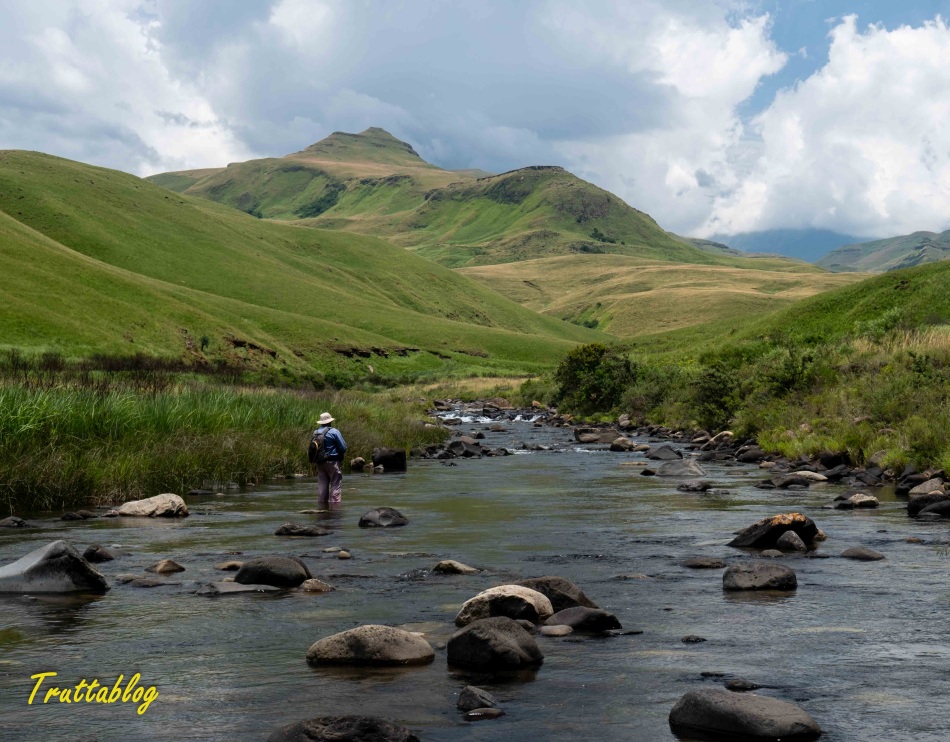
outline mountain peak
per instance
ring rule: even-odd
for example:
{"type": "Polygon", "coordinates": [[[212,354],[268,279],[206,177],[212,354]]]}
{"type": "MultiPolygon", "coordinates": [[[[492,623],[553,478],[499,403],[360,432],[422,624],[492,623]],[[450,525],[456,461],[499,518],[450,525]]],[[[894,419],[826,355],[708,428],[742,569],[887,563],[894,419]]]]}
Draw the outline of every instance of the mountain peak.
{"type": "Polygon", "coordinates": [[[425,163],[411,145],[395,137],[387,131],[379,127],[371,127],[357,134],[338,131],[334,132],[325,138],[290,157],[307,157],[334,160],[344,162],[370,162],[390,164],[405,164],[420,165],[425,163]]]}

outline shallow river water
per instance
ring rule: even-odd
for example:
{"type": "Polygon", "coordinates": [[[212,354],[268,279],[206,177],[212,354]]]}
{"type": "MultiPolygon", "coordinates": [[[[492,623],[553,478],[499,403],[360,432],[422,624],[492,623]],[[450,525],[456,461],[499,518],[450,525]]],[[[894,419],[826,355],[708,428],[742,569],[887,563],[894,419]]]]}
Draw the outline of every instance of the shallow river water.
{"type": "Polygon", "coordinates": [[[950,736],[947,618],[950,599],[946,526],[907,519],[903,503],[884,491],[879,510],[853,512],[825,509],[843,488],[819,485],[802,494],[754,489],[762,474],[756,467],[705,465],[711,479],[731,493],[717,497],[676,492],[676,481],[640,476],[640,454],[620,454],[574,444],[569,431],[512,423],[507,433],[485,433],[491,447],[525,440],[560,446],[561,450],[476,460],[411,462],[407,475],[347,475],[342,512],[320,522],[335,532],[317,539],[284,539],[271,535],[280,523],[317,520],[296,511],[316,507],[314,481],[294,480],[217,497],[187,498],[193,515],[184,520],[100,519],[72,524],[39,515],[40,531],[0,533],[0,564],[61,537],[81,550],[91,543],[119,546],[130,553],[98,567],[114,585],[108,595],[81,602],[5,596],[0,600],[0,740],[257,740],[285,723],[328,714],[374,714],[413,728],[423,741],[674,740],[666,719],[675,700],[690,689],[721,687],[723,680],[738,676],[768,687],[758,692],[799,703],[821,724],[829,741],[947,740],[950,736]],[[460,603],[490,586],[541,575],[565,575],[639,636],[537,638],[546,658],[538,671],[503,680],[448,669],[443,648],[429,667],[397,670],[317,670],[306,665],[306,650],[318,638],[366,623],[383,623],[423,632],[434,646],[449,639],[460,603]],[[811,516],[830,538],[817,551],[832,558],[782,557],[798,573],[799,589],[787,598],[724,594],[719,570],[688,570],[679,563],[692,555],[738,559],[747,555],[726,546],[733,532],[765,516],[794,509],[811,516]],[[198,584],[223,578],[213,563],[263,554],[298,554],[318,577],[338,588],[328,594],[288,593],[200,597],[192,594],[198,584]],[[27,703],[35,673],[52,671],[60,687],[95,678],[111,686],[120,674],[157,687],[160,697],[139,717],[134,704],[78,705],[27,703]],[[495,721],[463,722],[455,706],[458,691],[471,682],[498,696],[507,715],[495,721]],[[175,558],[187,571],[164,579],[181,585],[147,589],[114,584],[117,573],[137,573],[161,558],[175,558]],[[359,515],[382,504],[396,507],[411,520],[404,529],[358,529],[359,515]],[[476,576],[437,576],[426,571],[445,557],[485,569],[476,576]],[[866,545],[887,555],[885,561],[865,563],[836,558],[846,547],[866,545]],[[325,546],[345,546],[354,556],[346,562],[321,551],[325,546]],[[683,644],[682,636],[704,636],[704,643],[683,644]],[[705,678],[702,672],[724,673],[726,678],[705,678]]]}

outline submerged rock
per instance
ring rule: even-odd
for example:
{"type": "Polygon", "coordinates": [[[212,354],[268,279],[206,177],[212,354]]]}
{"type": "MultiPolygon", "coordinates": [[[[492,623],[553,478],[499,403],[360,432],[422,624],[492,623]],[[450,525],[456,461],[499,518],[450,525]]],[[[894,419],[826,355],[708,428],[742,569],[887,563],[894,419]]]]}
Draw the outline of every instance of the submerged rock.
{"type": "Polygon", "coordinates": [[[207,596],[211,597],[223,595],[250,593],[278,592],[280,588],[271,585],[259,584],[243,584],[235,582],[214,582],[200,587],[195,593],[195,595],[207,596]]]}
{"type": "Polygon", "coordinates": [[[549,599],[554,613],[571,607],[580,606],[591,608],[598,608],[597,604],[590,599],[578,586],[566,578],[557,576],[545,576],[537,578],[532,578],[515,583],[541,593],[549,599]]]}
{"type": "Polygon", "coordinates": [[[512,584],[493,587],[480,593],[464,603],[455,619],[456,626],[464,626],[474,621],[491,617],[502,616],[512,619],[525,619],[537,624],[553,614],[553,608],[550,600],[540,592],[520,585],[512,584]]]}
{"type": "Polygon", "coordinates": [[[36,549],[19,559],[0,568],[0,593],[57,593],[82,592],[103,593],[109,590],[109,586],[104,576],[100,573],[70,545],[62,539],[36,549]]]}
{"type": "Polygon", "coordinates": [[[298,587],[302,582],[312,577],[310,571],[302,561],[294,557],[274,556],[265,556],[252,559],[244,563],[235,576],[235,582],[246,585],[269,585],[280,588],[298,587]]]}
{"type": "Polygon", "coordinates": [[[865,547],[851,547],[842,552],[840,556],[843,558],[862,561],[876,561],[885,559],[884,555],[869,548],[865,547]]]}
{"type": "Polygon", "coordinates": [[[76,511],[65,512],[61,517],[61,520],[68,521],[76,521],[80,520],[93,519],[98,517],[97,514],[87,510],[80,510],[76,511]]]}
{"type": "Polygon", "coordinates": [[[499,718],[506,715],[502,709],[496,708],[478,708],[469,711],[462,716],[465,721],[473,721],[490,720],[499,718]]]}
{"type": "Polygon", "coordinates": [[[358,527],[396,527],[408,524],[408,519],[401,514],[398,510],[390,507],[381,507],[369,511],[362,516],[358,523],[358,527]]]}
{"type": "Polygon", "coordinates": [[[797,589],[797,579],[794,571],[784,565],[758,560],[735,563],[723,573],[723,590],[773,590],[789,591],[797,589]]]}
{"type": "Polygon", "coordinates": [[[82,557],[91,563],[101,563],[114,560],[116,556],[113,552],[101,545],[97,544],[93,544],[86,548],[82,557]]]}
{"type": "Polygon", "coordinates": [[[25,528],[32,527],[28,522],[21,518],[16,516],[11,516],[0,520],[0,527],[5,528],[25,528]]]}
{"type": "Polygon", "coordinates": [[[695,557],[687,559],[683,562],[683,566],[692,569],[715,569],[724,568],[728,565],[724,560],[708,557],[695,557]]]}
{"type": "Polygon", "coordinates": [[[411,665],[426,664],[434,660],[434,651],[425,639],[402,629],[379,625],[364,625],[317,641],[307,651],[307,662],[312,666],[329,665],[411,665]]]}
{"type": "Polygon", "coordinates": [[[361,716],[327,716],[307,720],[287,725],[277,730],[267,738],[268,742],[419,742],[419,738],[407,728],[378,718],[361,716]]]}
{"type": "Polygon", "coordinates": [[[733,693],[726,690],[700,690],[687,692],[674,706],[669,715],[669,724],[674,733],[685,736],[691,736],[697,733],[714,735],[731,739],[791,742],[801,742],[818,739],[822,733],[821,729],[812,717],[796,705],[780,700],[758,695],[733,693]]]}
{"type": "Polygon", "coordinates": [[[501,616],[476,620],[458,631],[451,637],[447,645],[448,664],[488,671],[513,670],[538,665],[543,662],[543,654],[532,636],[514,620],[501,616]]]}
{"type": "Polygon", "coordinates": [[[306,525],[289,522],[283,524],[276,529],[274,535],[279,536],[308,537],[316,537],[329,535],[330,531],[314,525],[306,525]]]}
{"type": "Polygon", "coordinates": [[[694,478],[706,476],[706,471],[693,459],[684,459],[679,461],[668,461],[662,464],[656,471],[656,476],[667,477],[681,477],[694,478]]]}
{"type": "Polygon", "coordinates": [[[181,497],[171,493],[165,493],[145,499],[123,503],[116,511],[119,516],[138,517],[185,517],[189,515],[187,506],[181,497]]]}

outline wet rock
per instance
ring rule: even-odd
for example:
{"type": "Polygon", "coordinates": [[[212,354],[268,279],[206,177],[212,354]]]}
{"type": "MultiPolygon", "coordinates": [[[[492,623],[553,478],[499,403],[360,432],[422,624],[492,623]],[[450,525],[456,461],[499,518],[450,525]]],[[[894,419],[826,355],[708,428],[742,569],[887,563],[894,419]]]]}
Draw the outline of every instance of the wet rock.
{"type": "Polygon", "coordinates": [[[523,628],[531,634],[535,634],[539,632],[539,627],[534,623],[525,619],[516,619],[516,622],[523,628]]]}
{"type": "Polygon", "coordinates": [[[770,740],[787,742],[819,739],[822,732],[817,723],[801,708],[791,703],[763,696],[733,693],[725,690],[699,690],[686,693],[674,706],[669,715],[670,726],[674,733],[683,736],[692,736],[698,733],[745,740],[770,740]]]}
{"type": "Polygon", "coordinates": [[[715,569],[724,568],[728,565],[724,560],[708,557],[695,557],[686,560],[683,562],[683,566],[691,569],[715,569]]]}
{"type": "Polygon", "coordinates": [[[702,643],[707,641],[706,639],[700,636],[696,635],[687,635],[681,638],[682,643],[690,644],[697,643],[702,643]]]}
{"type": "Polygon", "coordinates": [[[119,516],[136,517],[186,517],[189,513],[187,506],[180,496],[170,493],[165,493],[141,500],[125,502],[116,511],[119,516]]]}
{"type": "Polygon", "coordinates": [[[942,518],[950,517],[950,501],[946,500],[942,501],[934,502],[919,510],[918,517],[929,517],[938,516],[942,518]]]}
{"type": "Polygon", "coordinates": [[[809,482],[816,483],[827,482],[827,477],[820,473],[805,469],[801,469],[792,473],[792,476],[804,479],[809,482]]]}
{"type": "Polygon", "coordinates": [[[759,556],[765,558],[776,558],[784,556],[783,552],[777,549],[766,549],[761,552],[759,556]]]}
{"type": "Polygon", "coordinates": [[[656,471],[656,476],[667,477],[675,477],[698,478],[706,475],[705,470],[701,467],[699,463],[692,459],[684,459],[677,461],[668,461],[662,464],[656,471]]]}
{"type": "Polygon", "coordinates": [[[742,463],[747,463],[751,464],[761,462],[767,455],[765,451],[757,447],[750,447],[744,450],[740,449],[740,450],[736,457],[736,460],[742,463]]]}
{"type": "Polygon", "coordinates": [[[776,547],[779,551],[786,552],[803,552],[807,551],[807,546],[794,530],[789,530],[780,536],[776,543],[776,547]]]}
{"type": "Polygon", "coordinates": [[[350,462],[350,468],[351,472],[361,472],[365,469],[366,465],[366,460],[362,457],[354,457],[350,462]]]}
{"type": "Polygon", "coordinates": [[[360,518],[358,525],[363,528],[370,527],[397,527],[407,525],[409,521],[396,509],[389,507],[380,507],[369,511],[360,518]]]}
{"type": "Polygon", "coordinates": [[[818,529],[814,521],[799,513],[786,513],[764,518],[740,532],[728,545],[735,547],[770,548],[775,546],[779,538],[788,530],[794,530],[805,544],[811,544],[816,538],[818,529]]]}
{"type": "Polygon", "coordinates": [[[682,459],[682,453],[668,445],[660,445],[662,446],[652,447],[644,454],[647,459],[661,461],[673,461],[682,459]]]}
{"type": "Polygon", "coordinates": [[[399,472],[403,472],[407,470],[406,459],[406,452],[402,449],[380,447],[373,450],[372,461],[374,468],[382,466],[385,473],[399,472]]]}
{"type": "Polygon", "coordinates": [[[577,606],[559,611],[545,620],[545,625],[552,626],[569,625],[575,632],[600,633],[611,630],[622,629],[622,625],[614,614],[600,609],[577,606]]]}
{"type": "Polygon", "coordinates": [[[523,619],[538,623],[543,621],[554,613],[551,602],[544,594],[520,585],[512,584],[494,587],[480,593],[464,603],[455,619],[456,626],[464,626],[476,620],[499,616],[514,619],[523,619]]]}
{"type": "Polygon", "coordinates": [[[505,715],[505,713],[502,709],[496,708],[478,708],[466,712],[463,716],[463,720],[468,721],[476,721],[497,719],[505,715]]]}
{"type": "Polygon", "coordinates": [[[774,486],[780,489],[800,488],[805,489],[810,486],[811,480],[796,474],[777,474],[771,479],[774,486]]]}
{"type": "Polygon", "coordinates": [[[83,558],[92,563],[101,563],[114,560],[116,556],[112,551],[99,544],[92,544],[83,553],[83,558]]]}
{"type": "Polygon", "coordinates": [[[299,587],[300,590],[307,592],[323,593],[326,592],[335,591],[334,587],[316,578],[311,578],[304,581],[299,587]]]}
{"type": "Polygon", "coordinates": [[[913,487],[908,493],[910,497],[929,494],[933,492],[938,492],[942,493],[944,491],[942,479],[937,478],[933,478],[913,487]]]}
{"type": "Polygon", "coordinates": [[[173,560],[165,559],[145,568],[145,572],[150,572],[158,574],[170,574],[185,571],[185,568],[173,560]]]}
{"type": "Polygon", "coordinates": [[[771,590],[789,591],[797,589],[797,579],[794,571],[783,565],[759,560],[734,563],[723,573],[723,590],[771,590]]]}
{"type": "Polygon", "coordinates": [[[326,547],[322,549],[322,553],[337,553],[343,550],[340,546],[332,546],[330,547],[326,547]]]}
{"type": "Polygon", "coordinates": [[[336,552],[336,558],[343,560],[347,560],[352,558],[352,554],[350,552],[341,549],[340,551],[336,552]]]}
{"type": "Polygon", "coordinates": [[[633,450],[636,444],[626,437],[620,437],[611,442],[609,450],[613,452],[629,452],[633,450]]]}
{"type": "Polygon", "coordinates": [[[307,663],[313,666],[336,665],[416,665],[431,663],[434,658],[434,650],[425,639],[413,633],[397,628],[380,625],[365,625],[318,640],[307,651],[307,663]]]}
{"type": "Polygon", "coordinates": [[[214,582],[202,586],[193,594],[197,595],[211,597],[235,594],[277,592],[280,588],[274,586],[262,584],[243,584],[235,582],[214,582]]]}
{"type": "Polygon", "coordinates": [[[677,485],[677,490],[685,492],[704,492],[713,488],[715,484],[707,480],[698,479],[694,480],[689,480],[681,482],[677,485]]]}
{"type": "Polygon", "coordinates": [[[514,670],[541,664],[543,660],[543,654],[532,636],[515,621],[506,617],[499,616],[476,620],[458,631],[451,637],[447,645],[447,658],[450,665],[488,671],[514,670]]]}
{"type": "Polygon", "coordinates": [[[706,490],[704,494],[711,497],[721,497],[729,495],[731,491],[727,489],[715,488],[717,489],[712,489],[706,490]]]}
{"type": "Polygon", "coordinates": [[[326,716],[290,724],[280,728],[267,738],[267,742],[419,742],[419,738],[407,728],[378,718],[362,716],[326,716]]]}
{"type": "Polygon", "coordinates": [[[211,490],[203,489],[194,489],[190,490],[186,493],[190,496],[209,496],[215,494],[211,490]]]}
{"type": "Polygon", "coordinates": [[[937,503],[950,502],[950,494],[946,494],[941,491],[917,495],[910,497],[907,507],[908,516],[914,517],[926,508],[937,503]]]}
{"type": "Polygon", "coordinates": [[[555,625],[547,626],[547,625],[539,628],[538,633],[543,636],[552,637],[559,637],[572,634],[575,630],[571,627],[566,625],[555,625]]]}
{"type": "Polygon", "coordinates": [[[473,686],[467,686],[460,692],[457,704],[457,708],[463,711],[469,711],[474,709],[489,708],[494,708],[499,704],[493,695],[483,689],[473,686]]]}
{"type": "Polygon", "coordinates": [[[862,493],[854,493],[847,495],[840,495],[835,498],[834,505],[836,509],[873,508],[879,507],[879,502],[878,498],[862,493]]]}
{"type": "Polygon", "coordinates": [[[11,516],[0,520],[0,528],[25,528],[32,527],[28,522],[21,518],[16,516],[11,516]]]}
{"type": "Polygon", "coordinates": [[[439,562],[433,567],[432,572],[440,574],[459,574],[466,575],[478,573],[480,571],[477,569],[453,560],[444,560],[439,562]]]}
{"type": "Polygon", "coordinates": [[[120,584],[130,587],[139,588],[149,588],[173,586],[177,586],[182,583],[176,582],[171,582],[155,578],[145,577],[140,575],[128,574],[120,574],[115,577],[115,581],[120,584]]]}
{"type": "Polygon", "coordinates": [[[225,571],[235,571],[239,570],[243,565],[244,567],[244,562],[235,560],[220,562],[215,564],[214,567],[215,569],[225,571]]]}
{"type": "Polygon", "coordinates": [[[840,556],[844,558],[861,561],[876,561],[885,559],[884,555],[869,548],[865,547],[851,547],[842,552],[840,556]]]}
{"type": "Polygon", "coordinates": [[[97,514],[87,510],[79,510],[64,513],[61,517],[61,520],[68,521],[74,521],[92,519],[98,517],[97,514]]]}
{"type": "Polygon", "coordinates": [[[738,678],[728,680],[724,685],[726,689],[733,692],[747,692],[756,690],[762,687],[757,684],[747,680],[738,678]]]}
{"type": "Polygon", "coordinates": [[[592,608],[598,608],[597,604],[588,597],[576,584],[565,578],[557,576],[544,576],[537,578],[533,578],[521,581],[517,584],[539,592],[549,599],[554,612],[577,606],[592,608]]]}
{"type": "Polygon", "coordinates": [[[276,529],[273,535],[280,536],[305,537],[316,537],[329,535],[330,531],[314,525],[307,525],[290,522],[283,524],[276,529]]]}
{"type": "Polygon", "coordinates": [[[269,585],[281,588],[297,587],[312,576],[309,570],[301,560],[293,557],[277,556],[263,556],[246,561],[235,576],[235,581],[240,584],[251,585],[269,585]]]}
{"type": "Polygon", "coordinates": [[[17,560],[0,568],[0,593],[59,593],[80,592],[103,593],[110,589],[105,577],[101,574],[70,545],[61,539],[34,550],[17,560]]]}

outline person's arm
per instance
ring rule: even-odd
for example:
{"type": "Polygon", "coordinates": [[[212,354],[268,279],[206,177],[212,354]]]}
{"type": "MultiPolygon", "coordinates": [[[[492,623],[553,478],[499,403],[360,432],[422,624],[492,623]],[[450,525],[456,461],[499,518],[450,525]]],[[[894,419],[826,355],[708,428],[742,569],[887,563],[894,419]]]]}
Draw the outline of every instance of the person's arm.
{"type": "Polygon", "coordinates": [[[337,428],[333,430],[335,437],[337,441],[337,446],[340,452],[341,456],[345,455],[347,449],[347,445],[345,442],[341,433],[337,428]]]}

